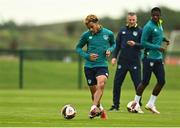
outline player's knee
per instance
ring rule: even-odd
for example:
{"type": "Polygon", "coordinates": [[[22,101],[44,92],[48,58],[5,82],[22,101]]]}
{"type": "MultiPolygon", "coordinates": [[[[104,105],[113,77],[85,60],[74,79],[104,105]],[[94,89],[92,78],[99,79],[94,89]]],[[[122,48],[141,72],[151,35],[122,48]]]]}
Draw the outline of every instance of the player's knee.
{"type": "Polygon", "coordinates": [[[146,87],[148,84],[149,86],[149,81],[143,81],[142,84],[143,85],[146,87]]]}
{"type": "Polygon", "coordinates": [[[119,88],[120,84],[121,85],[119,81],[114,80],[113,85],[117,88],[119,88]]]}
{"type": "Polygon", "coordinates": [[[98,89],[103,90],[105,85],[105,82],[103,81],[102,81],[98,82],[97,90],[98,89]]]}
{"type": "Polygon", "coordinates": [[[106,82],[103,81],[99,82],[99,86],[100,88],[104,88],[105,84],[105,83],[106,82]]]}
{"type": "Polygon", "coordinates": [[[164,86],[166,82],[164,81],[166,80],[160,80],[162,81],[158,81],[158,85],[163,86],[164,86]]]}

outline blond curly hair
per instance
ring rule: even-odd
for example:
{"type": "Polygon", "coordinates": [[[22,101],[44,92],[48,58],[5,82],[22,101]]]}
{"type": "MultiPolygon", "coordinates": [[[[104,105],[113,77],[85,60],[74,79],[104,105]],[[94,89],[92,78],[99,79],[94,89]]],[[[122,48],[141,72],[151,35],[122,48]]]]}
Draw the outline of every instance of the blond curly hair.
{"type": "Polygon", "coordinates": [[[85,18],[84,24],[85,23],[87,26],[90,22],[97,23],[99,20],[96,15],[92,14],[91,14],[89,15],[85,18]]]}

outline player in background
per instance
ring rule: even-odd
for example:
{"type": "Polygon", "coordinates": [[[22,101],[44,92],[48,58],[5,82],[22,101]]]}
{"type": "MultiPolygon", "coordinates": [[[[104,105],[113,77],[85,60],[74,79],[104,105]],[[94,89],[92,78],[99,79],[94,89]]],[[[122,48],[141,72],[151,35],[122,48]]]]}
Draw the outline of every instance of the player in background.
{"type": "Polygon", "coordinates": [[[155,104],[156,99],[165,83],[165,73],[163,59],[163,54],[165,51],[167,47],[168,44],[169,46],[169,41],[164,37],[162,25],[161,12],[160,8],[156,7],[154,7],[151,11],[151,18],[146,24],[143,29],[141,40],[141,42],[145,50],[143,61],[143,77],[142,81],[138,87],[136,92],[135,99],[136,102],[139,102],[144,90],[149,83],[151,77],[152,71],[156,77],[157,81],[157,82],[153,90],[149,100],[145,107],[148,111],[149,110],[154,113],[159,114],[161,113],[156,109],[155,104]]]}
{"type": "Polygon", "coordinates": [[[107,118],[107,116],[103,107],[100,103],[103,93],[107,79],[109,74],[108,69],[108,64],[107,59],[111,54],[115,47],[115,42],[113,32],[101,26],[100,22],[99,24],[99,19],[94,15],[88,15],[85,20],[85,24],[88,29],[88,30],[83,33],[76,47],[76,50],[85,60],[84,72],[88,83],[92,98],[92,105],[90,109],[89,117],[92,118],[101,115],[102,120],[107,118]],[[86,45],[87,46],[87,50],[85,52],[82,48],[86,45]]]}
{"type": "Polygon", "coordinates": [[[116,39],[116,47],[113,53],[113,57],[111,61],[113,66],[114,65],[115,65],[117,61],[117,67],[114,79],[113,94],[113,104],[109,110],[110,111],[118,111],[119,109],[120,104],[121,88],[124,80],[126,76],[127,72],[129,72],[134,85],[135,91],[141,80],[141,64],[140,60],[142,45],[141,47],[140,42],[142,31],[142,30],[137,24],[137,15],[133,12],[131,12],[127,14],[127,22],[126,26],[122,27],[119,32],[116,39]]]}

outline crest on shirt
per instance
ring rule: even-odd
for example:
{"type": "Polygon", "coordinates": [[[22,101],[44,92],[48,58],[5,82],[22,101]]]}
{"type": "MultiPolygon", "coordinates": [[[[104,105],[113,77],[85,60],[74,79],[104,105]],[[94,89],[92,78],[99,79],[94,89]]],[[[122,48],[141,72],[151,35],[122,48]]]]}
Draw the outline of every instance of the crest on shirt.
{"type": "Polygon", "coordinates": [[[150,66],[153,67],[154,66],[154,62],[150,62],[150,66]]]}
{"type": "Polygon", "coordinates": [[[137,31],[133,31],[133,35],[136,36],[138,35],[138,32],[137,31]]]}
{"type": "Polygon", "coordinates": [[[120,65],[118,65],[118,69],[121,69],[122,66],[120,65]]]}
{"type": "Polygon", "coordinates": [[[105,74],[108,78],[108,73],[106,73],[105,74]]]}
{"type": "Polygon", "coordinates": [[[137,68],[137,66],[134,66],[133,69],[136,70],[137,68]]]}
{"type": "Polygon", "coordinates": [[[92,81],[89,79],[88,78],[88,82],[90,85],[92,81]]]}
{"type": "Polygon", "coordinates": [[[126,34],[126,32],[124,31],[122,31],[122,34],[126,34]]]}
{"type": "Polygon", "coordinates": [[[94,37],[90,36],[89,35],[89,39],[92,39],[94,37]]]}
{"type": "Polygon", "coordinates": [[[155,27],[154,31],[156,32],[157,30],[155,27]]]}
{"type": "Polygon", "coordinates": [[[104,40],[108,40],[109,36],[108,38],[108,35],[103,35],[104,40]]]}

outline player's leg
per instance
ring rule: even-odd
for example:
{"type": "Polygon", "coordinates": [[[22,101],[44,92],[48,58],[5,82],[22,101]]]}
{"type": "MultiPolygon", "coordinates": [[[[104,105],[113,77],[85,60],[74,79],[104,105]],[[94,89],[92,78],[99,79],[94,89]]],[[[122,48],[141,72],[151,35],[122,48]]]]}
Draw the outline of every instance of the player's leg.
{"type": "MultiPolygon", "coordinates": [[[[100,106],[102,109],[102,104],[101,106],[99,101],[98,104],[98,105],[93,104],[90,109],[89,117],[92,119],[93,118],[97,116],[100,116],[101,114],[100,106]]],[[[94,102],[94,96],[96,91],[97,85],[92,85],[94,86],[89,86],[89,88],[91,92],[92,102],[94,102]]]]}
{"type": "Polygon", "coordinates": [[[104,89],[107,78],[105,75],[100,75],[96,77],[97,81],[96,91],[94,95],[94,98],[93,105],[96,105],[96,107],[99,103],[103,94],[104,89]]]}
{"type": "Polygon", "coordinates": [[[97,85],[95,86],[91,86],[90,89],[92,93],[93,95],[94,93],[93,100],[93,105],[91,107],[89,116],[91,119],[97,116],[101,116],[102,119],[107,119],[107,117],[106,113],[104,109],[100,103],[101,98],[103,94],[104,86],[105,88],[105,83],[107,79],[108,78],[104,75],[101,75],[96,77],[97,79],[97,85]]]}
{"type": "Polygon", "coordinates": [[[158,96],[161,90],[165,84],[165,74],[164,65],[162,61],[159,62],[158,60],[158,63],[154,66],[154,70],[153,71],[156,77],[157,81],[157,83],[153,90],[152,94],[156,96],[158,96]]]}
{"type": "MultiPolygon", "coordinates": [[[[137,91],[137,88],[141,81],[141,66],[139,62],[137,63],[132,65],[129,70],[130,74],[132,80],[134,85],[135,91],[137,91]]],[[[142,98],[142,96],[139,102],[139,105],[142,106],[141,100],[142,98]]]]}
{"type": "Polygon", "coordinates": [[[91,94],[92,102],[94,99],[94,95],[96,91],[96,86],[98,85],[91,85],[93,86],[89,86],[89,87],[91,94]]]}
{"type": "MultiPolygon", "coordinates": [[[[91,98],[93,103],[94,99],[94,95],[96,91],[97,81],[95,76],[96,72],[96,69],[95,68],[91,68],[85,67],[84,70],[87,82],[88,85],[91,93],[91,98]]],[[[95,118],[93,117],[97,116],[97,109],[98,109],[96,105],[92,105],[90,109],[89,117],[91,118],[95,118]]]]}
{"type": "MultiPolygon", "coordinates": [[[[91,110],[96,109],[94,111],[94,115],[97,116],[101,116],[102,119],[106,119],[107,117],[106,118],[106,113],[102,105],[101,103],[100,105],[100,101],[97,106],[95,105],[92,106],[90,111],[93,111],[91,110]]],[[[96,91],[97,85],[92,85],[94,86],[89,86],[91,93],[92,99],[92,103],[94,100],[94,95],[96,91]]],[[[91,119],[92,118],[95,116],[89,115],[91,119]]]]}
{"type": "MultiPolygon", "coordinates": [[[[94,95],[96,91],[97,85],[92,85],[94,86],[89,86],[89,88],[91,93],[92,103],[94,100],[94,95]]],[[[103,107],[100,103],[100,101],[97,106],[100,110],[103,110],[103,107]]]]}
{"type": "Polygon", "coordinates": [[[92,76],[92,78],[93,78],[91,82],[94,85],[89,87],[92,95],[93,104],[90,110],[89,118],[93,118],[97,116],[101,115],[101,118],[103,114],[104,116],[103,115],[104,120],[106,118],[106,114],[104,110],[104,109],[100,103],[100,100],[102,96],[106,80],[107,80],[108,74],[108,68],[106,67],[95,67],[97,68],[93,68],[93,77],[92,74],[88,76],[92,76]]]}
{"type": "Polygon", "coordinates": [[[127,68],[120,65],[118,65],[117,68],[114,79],[113,90],[113,104],[109,110],[112,111],[118,111],[119,109],[120,101],[121,91],[121,87],[127,73],[127,68]]]}
{"type": "Polygon", "coordinates": [[[101,119],[107,119],[107,115],[104,109],[101,104],[99,104],[102,97],[105,86],[105,85],[107,78],[105,75],[101,75],[96,77],[97,79],[97,86],[96,91],[94,95],[94,100],[93,104],[97,104],[97,106],[99,106],[100,113],[99,114],[101,115],[101,119]]]}
{"type": "Polygon", "coordinates": [[[96,90],[96,91],[94,95],[94,99],[93,104],[97,106],[100,102],[101,98],[103,94],[104,88],[109,74],[108,67],[96,67],[96,76],[95,74],[97,83],[96,90]]]}
{"type": "Polygon", "coordinates": [[[91,94],[92,102],[94,99],[94,94],[96,90],[97,81],[96,80],[95,75],[95,71],[94,70],[96,69],[92,68],[85,67],[84,70],[85,75],[86,77],[87,83],[89,87],[91,94]]]}
{"type": "Polygon", "coordinates": [[[150,61],[152,60],[144,59],[143,62],[143,74],[142,83],[141,81],[139,85],[138,85],[135,97],[135,101],[138,102],[140,101],[142,95],[144,90],[149,83],[151,77],[153,65],[154,65],[154,62],[150,61]]]}
{"type": "Polygon", "coordinates": [[[156,99],[159,94],[165,83],[165,74],[164,67],[162,61],[158,61],[154,66],[153,71],[155,75],[157,80],[157,84],[155,86],[153,90],[150,98],[148,102],[149,103],[147,103],[145,108],[148,110],[152,111],[153,113],[160,114],[160,112],[156,109],[155,104],[156,99]]]}
{"type": "Polygon", "coordinates": [[[101,103],[100,105],[101,97],[102,97],[105,86],[109,73],[108,68],[106,67],[97,67],[96,70],[97,70],[96,74],[97,86],[96,91],[94,95],[94,100],[93,104],[99,103],[97,104],[97,108],[98,107],[100,111],[101,119],[107,119],[107,115],[102,105],[101,103]]]}

